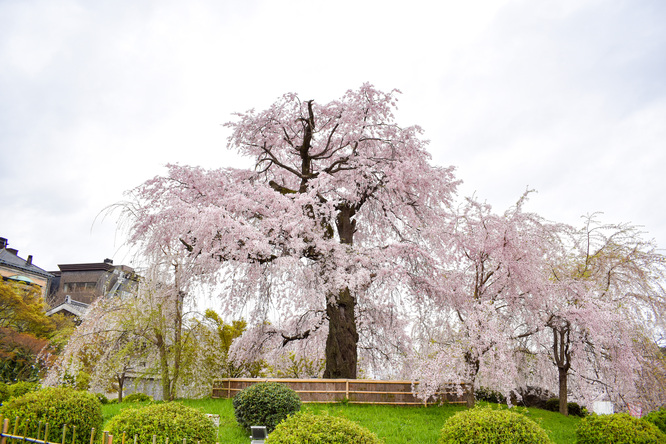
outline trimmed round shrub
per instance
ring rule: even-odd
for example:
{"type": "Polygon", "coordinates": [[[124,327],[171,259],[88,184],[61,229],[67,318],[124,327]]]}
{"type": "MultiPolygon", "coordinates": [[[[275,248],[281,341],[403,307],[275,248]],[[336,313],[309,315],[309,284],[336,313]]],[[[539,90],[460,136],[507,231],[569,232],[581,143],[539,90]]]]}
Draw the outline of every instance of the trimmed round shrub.
{"type": "Polygon", "coordinates": [[[122,402],[132,403],[133,402],[143,402],[150,401],[154,400],[150,396],[143,393],[137,392],[138,393],[133,393],[124,397],[122,402]]]}
{"type": "Polygon", "coordinates": [[[341,444],[378,444],[382,442],[376,435],[367,429],[345,418],[326,415],[317,415],[310,413],[299,412],[280,422],[266,440],[266,444],[291,444],[295,443],[326,444],[330,443],[341,444]]]}
{"type": "Polygon", "coordinates": [[[296,392],[285,385],[275,382],[264,382],[255,384],[240,391],[233,399],[233,403],[236,420],[240,426],[248,430],[253,426],[265,426],[269,433],[273,431],[278,423],[283,420],[289,415],[298,412],[301,407],[301,402],[296,392]]]}
{"type": "Polygon", "coordinates": [[[103,406],[109,403],[109,399],[107,398],[105,394],[100,393],[96,393],[95,395],[103,406]]]}
{"type": "Polygon", "coordinates": [[[9,386],[10,392],[12,397],[19,397],[24,395],[28,393],[34,392],[40,390],[41,387],[39,383],[33,382],[23,381],[19,381],[9,386]]]}
{"type": "Polygon", "coordinates": [[[604,444],[619,443],[642,444],[657,444],[666,442],[666,434],[660,431],[657,426],[649,422],[635,418],[626,413],[620,413],[609,415],[594,415],[588,416],[582,419],[576,431],[578,444],[604,444]]]}
{"type": "Polygon", "coordinates": [[[441,432],[439,444],[453,444],[473,442],[480,442],[498,444],[528,443],[533,444],[552,444],[545,431],[534,421],[518,413],[507,410],[495,410],[487,408],[475,408],[455,414],[445,422],[441,432]]]}
{"type": "Polygon", "coordinates": [[[139,443],[152,443],[152,436],[156,435],[158,442],[164,443],[168,437],[170,442],[179,443],[185,438],[189,444],[198,441],[202,444],[215,444],[217,436],[217,431],[209,418],[202,412],[196,409],[177,402],[169,402],[165,403],[153,404],[136,409],[132,408],[124,409],[107,424],[108,431],[113,435],[119,438],[126,432],[126,440],[132,441],[135,434],[139,443]]]}
{"type": "MultiPolygon", "coordinates": [[[[101,405],[96,396],[87,392],[79,391],[66,387],[51,387],[17,397],[10,400],[3,405],[0,411],[6,418],[18,417],[21,425],[19,430],[23,431],[23,426],[27,420],[27,435],[31,437],[37,437],[39,421],[49,424],[49,435],[46,439],[52,441],[59,441],[62,436],[62,429],[64,424],[68,425],[67,443],[70,443],[72,426],[76,426],[76,444],[89,444],[91,429],[95,428],[96,437],[99,435],[103,420],[101,405]]],[[[45,439],[42,435],[41,439],[45,439]]]]}
{"type": "Polygon", "coordinates": [[[662,432],[666,433],[666,407],[661,407],[659,410],[651,412],[643,418],[641,418],[652,423],[656,425],[662,432]]]}

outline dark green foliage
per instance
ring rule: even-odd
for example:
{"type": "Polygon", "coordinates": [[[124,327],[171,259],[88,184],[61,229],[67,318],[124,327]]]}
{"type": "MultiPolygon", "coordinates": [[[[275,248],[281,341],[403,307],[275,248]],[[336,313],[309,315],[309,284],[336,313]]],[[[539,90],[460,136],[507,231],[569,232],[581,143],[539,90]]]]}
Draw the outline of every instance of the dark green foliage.
{"type": "MultiPolygon", "coordinates": [[[[584,417],[588,415],[587,409],[574,402],[568,402],[567,405],[568,410],[568,414],[573,416],[584,417]]],[[[551,398],[546,401],[546,403],[543,409],[555,412],[559,412],[559,398],[551,398]]]]}
{"type": "Polygon", "coordinates": [[[124,397],[122,402],[132,403],[133,402],[143,402],[150,401],[154,400],[150,396],[143,393],[137,392],[138,393],[133,393],[124,397]]]}
{"type": "Polygon", "coordinates": [[[498,392],[486,387],[479,387],[475,392],[475,396],[476,400],[489,402],[496,403],[506,403],[506,397],[502,393],[498,392]]]}
{"type": "MultiPolygon", "coordinates": [[[[98,436],[103,420],[100,401],[92,394],[65,387],[54,387],[28,393],[22,396],[14,398],[4,404],[0,411],[5,417],[10,418],[18,417],[20,421],[20,429],[23,434],[23,428],[27,421],[27,435],[33,437],[37,436],[39,422],[49,423],[50,432],[46,439],[52,441],[59,441],[62,436],[63,425],[67,424],[70,431],[72,426],[76,426],[76,444],[88,444],[90,440],[90,431],[94,427],[98,436]]],[[[71,443],[71,435],[68,435],[67,442],[71,443]]]]}
{"type": "Polygon", "coordinates": [[[108,398],[103,394],[101,393],[95,393],[96,396],[102,405],[108,404],[109,402],[108,398]]]}
{"type": "Polygon", "coordinates": [[[519,405],[527,407],[534,407],[544,409],[548,400],[555,397],[552,392],[549,391],[540,387],[531,386],[527,386],[522,388],[517,389],[517,391],[521,396],[521,400],[515,402],[519,405]]]}
{"type": "Polygon", "coordinates": [[[253,385],[243,390],[236,395],[233,400],[234,410],[237,421],[240,426],[248,430],[253,426],[266,426],[269,433],[275,428],[277,424],[289,415],[299,411],[301,407],[301,402],[296,392],[284,385],[276,382],[261,382],[253,385]]]}
{"type": "Polygon", "coordinates": [[[2,403],[9,399],[11,395],[11,392],[9,386],[3,382],[0,381],[0,403],[2,403]]]}
{"type": "Polygon", "coordinates": [[[375,434],[346,418],[326,415],[317,415],[310,413],[299,412],[289,417],[277,425],[266,441],[267,444],[293,444],[297,443],[320,444],[378,444],[382,442],[375,434]]]}
{"type": "Polygon", "coordinates": [[[551,398],[547,400],[545,404],[544,409],[549,411],[558,412],[559,410],[559,398],[551,398]]]}
{"type": "Polygon", "coordinates": [[[587,409],[574,402],[570,402],[567,404],[568,408],[568,414],[571,415],[580,417],[584,417],[588,415],[587,409]]]}
{"type": "Polygon", "coordinates": [[[203,444],[211,444],[216,443],[217,431],[210,420],[201,411],[176,402],[166,402],[168,403],[151,404],[137,409],[131,408],[124,409],[108,423],[109,433],[120,438],[124,431],[131,443],[136,434],[138,443],[152,443],[152,436],[156,434],[158,443],[164,443],[167,437],[170,442],[179,443],[186,439],[188,443],[199,442],[203,444]]]}
{"type": "Polygon", "coordinates": [[[662,432],[653,424],[647,421],[637,419],[625,413],[605,415],[592,415],[585,418],[581,421],[577,430],[577,444],[609,444],[613,443],[634,444],[661,444],[666,443],[666,435],[662,432]]]}
{"type": "Polygon", "coordinates": [[[548,444],[552,443],[545,431],[535,422],[520,414],[507,410],[495,410],[488,408],[476,408],[460,412],[449,418],[442,429],[439,444],[479,443],[506,444],[520,443],[531,444],[548,444]]]}
{"type": "Polygon", "coordinates": [[[662,407],[658,410],[650,413],[643,418],[643,419],[652,423],[656,425],[662,432],[666,433],[666,407],[662,407]]]}
{"type": "Polygon", "coordinates": [[[24,395],[28,393],[34,392],[40,390],[41,386],[39,383],[33,382],[23,381],[19,381],[9,386],[11,397],[19,397],[24,395]]]}

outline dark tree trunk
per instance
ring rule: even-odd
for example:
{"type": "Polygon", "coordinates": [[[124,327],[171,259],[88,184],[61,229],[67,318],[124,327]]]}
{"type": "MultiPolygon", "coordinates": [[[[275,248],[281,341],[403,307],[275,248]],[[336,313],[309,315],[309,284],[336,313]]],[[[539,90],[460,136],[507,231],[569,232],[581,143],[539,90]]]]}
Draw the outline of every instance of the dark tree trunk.
{"type": "Polygon", "coordinates": [[[568,369],[560,367],[558,368],[559,372],[559,412],[564,415],[568,415],[568,388],[567,384],[568,378],[568,369]]]}
{"type": "Polygon", "coordinates": [[[466,389],[465,391],[465,395],[466,407],[469,408],[474,408],[475,404],[475,399],[474,386],[473,384],[469,384],[466,389]]]}
{"type": "Polygon", "coordinates": [[[571,325],[568,321],[560,319],[556,317],[552,317],[547,324],[552,330],[553,334],[553,359],[558,369],[559,379],[559,412],[564,415],[568,416],[568,372],[571,366],[570,338],[571,330],[571,325]]]}
{"type": "Polygon", "coordinates": [[[355,301],[348,288],[341,290],[336,301],[327,303],[327,314],[329,321],[329,330],[326,345],[326,364],[323,378],[340,379],[356,379],[357,363],[357,350],[358,334],[356,329],[355,312],[355,301]]]}
{"type": "MultiPolygon", "coordinates": [[[[340,290],[336,298],[327,302],[327,315],[329,322],[329,330],[326,345],[326,365],[323,378],[346,379],[355,379],[357,374],[357,345],[359,336],[356,328],[355,309],[356,301],[348,287],[340,290]]],[[[340,243],[353,246],[353,237],[355,230],[355,209],[347,205],[343,205],[338,208],[339,211],[336,222],[340,243]]]]}

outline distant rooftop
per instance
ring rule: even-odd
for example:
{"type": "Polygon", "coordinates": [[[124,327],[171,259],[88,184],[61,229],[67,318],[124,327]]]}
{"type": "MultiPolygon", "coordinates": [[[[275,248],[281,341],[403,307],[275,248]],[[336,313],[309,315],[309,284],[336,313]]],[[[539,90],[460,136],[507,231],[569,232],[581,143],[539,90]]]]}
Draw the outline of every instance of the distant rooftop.
{"type": "Polygon", "coordinates": [[[52,274],[33,264],[33,256],[30,254],[26,260],[18,256],[18,250],[12,248],[8,248],[8,239],[0,237],[0,265],[22,272],[27,272],[47,278],[53,278],[52,274]]]}

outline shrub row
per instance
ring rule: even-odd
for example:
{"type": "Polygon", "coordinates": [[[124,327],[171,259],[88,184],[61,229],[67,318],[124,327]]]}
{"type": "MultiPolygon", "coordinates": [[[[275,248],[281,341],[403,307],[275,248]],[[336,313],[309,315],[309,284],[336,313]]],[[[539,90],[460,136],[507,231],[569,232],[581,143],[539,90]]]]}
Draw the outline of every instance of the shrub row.
{"type": "MultiPolygon", "coordinates": [[[[279,444],[307,442],[315,444],[340,443],[376,444],[381,442],[375,434],[353,422],[344,418],[300,412],[300,400],[295,392],[284,385],[270,382],[257,384],[242,391],[233,401],[238,424],[247,429],[252,425],[265,425],[271,433],[266,443],[279,444]]],[[[78,429],[76,444],[86,444],[91,439],[87,432],[93,428],[99,432],[102,424],[101,404],[96,395],[63,387],[32,391],[35,385],[15,385],[16,393],[27,392],[22,396],[10,399],[0,409],[0,413],[6,417],[19,417],[24,425],[28,421],[27,435],[36,436],[39,421],[48,422],[53,433],[57,436],[65,423],[78,429]]],[[[124,409],[110,421],[108,428],[112,435],[138,436],[139,442],[150,442],[154,434],[162,443],[166,439],[181,441],[185,438],[207,444],[215,443],[216,430],[211,421],[202,412],[179,403],[150,404],[140,409],[124,409]]],[[[479,407],[458,413],[446,421],[441,431],[439,444],[449,444],[467,442],[551,444],[551,440],[538,424],[515,411],[479,407]]],[[[618,443],[653,444],[666,442],[666,409],[662,408],[639,420],[625,413],[599,416],[593,415],[584,417],[577,428],[577,444],[603,444],[618,443]]],[[[0,389],[4,393],[10,392],[6,387],[0,389]]],[[[146,400],[146,395],[134,397],[146,400]]]]}

